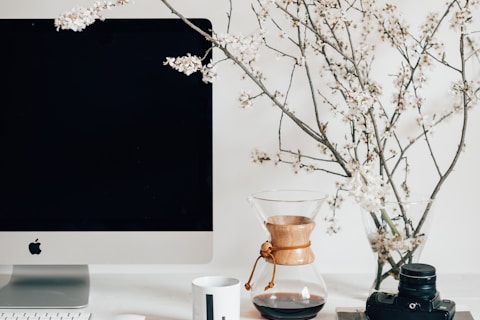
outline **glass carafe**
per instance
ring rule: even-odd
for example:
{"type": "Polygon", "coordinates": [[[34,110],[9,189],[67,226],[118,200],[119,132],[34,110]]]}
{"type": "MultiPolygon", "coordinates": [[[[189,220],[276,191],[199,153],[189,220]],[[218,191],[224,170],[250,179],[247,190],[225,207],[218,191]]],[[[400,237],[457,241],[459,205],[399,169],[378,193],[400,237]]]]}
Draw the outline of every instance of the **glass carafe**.
{"type": "Polygon", "coordinates": [[[315,258],[311,246],[310,236],[315,226],[315,218],[326,198],[322,192],[303,190],[274,190],[255,193],[249,197],[249,201],[254,207],[262,225],[268,233],[269,239],[261,245],[260,254],[255,263],[250,278],[244,287],[251,292],[251,299],[254,305],[264,318],[275,320],[280,319],[313,319],[326,303],[327,295],[326,286],[314,262],[315,258]],[[255,271],[262,263],[261,270],[255,271]]]}

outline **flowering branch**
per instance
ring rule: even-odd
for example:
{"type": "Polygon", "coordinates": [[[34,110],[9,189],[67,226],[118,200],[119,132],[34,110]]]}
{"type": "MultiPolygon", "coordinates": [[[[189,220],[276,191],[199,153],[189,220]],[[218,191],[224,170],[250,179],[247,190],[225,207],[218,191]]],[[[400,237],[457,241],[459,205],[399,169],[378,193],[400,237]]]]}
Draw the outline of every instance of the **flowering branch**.
{"type": "MultiPolygon", "coordinates": [[[[296,173],[301,170],[314,171],[333,175],[341,180],[337,182],[335,196],[332,200],[332,232],[336,232],[334,216],[343,199],[341,193],[346,192],[370,213],[376,228],[376,235],[370,242],[377,252],[379,265],[390,264],[389,270],[381,275],[381,280],[391,273],[397,274],[402,264],[410,260],[423,241],[422,228],[431,209],[431,201],[423,210],[422,219],[414,224],[403,201],[410,197],[411,187],[408,176],[416,161],[412,146],[423,147],[429,159],[421,158],[419,162],[430,161],[436,178],[421,192],[433,201],[454,169],[465,146],[469,110],[478,103],[479,76],[468,72],[467,63],[480,65],[480,59],[476,41],[478,34],[470,29],[480,10],[480,2],[469,0],[449,0],[439,7],[440,11],[427,14],[417,33],[404,21],[398,7],[393,4],[380,4],[374,0],[257,0],[251,6],[259,28],[248,35],[229,33],[234,13],[231,0],[226,33],[220,34],[214,29],[211,34],[197,27],[171,5],[170,0],[160,0],[171,12],[210,42],[213,50],[218,50],[222,56],[217,62],[205,62],[203,57],[189,56],[168,58],[164,63],[184,73],[201,72],[206,83],[217,79],[216,67],[228,60],[241,70],[244,78],[250,80],[257,93],[242,90],[239,97],[242,107],[252,107],[255,102],[266,99],[281,111],[278,126],[278,151],[274,156],[257,149],[251,154],[255,163],[272,162],[290,164],[296,173]],[[440,153],[435,147],[433,132],[442,128],[454,116],[461,117],[458,140],[445,164],[439,161],[440,153]],[[444,71],[453,95],[442,100],[447,110],[440,112],[430,106],[427,96],[434,66],[444,71]],[[300,144],[290,147],[284,141],[284,125],[290,121],[318,147],[308,153],[302,152],[300,144]],[[284,72],[285,87],[271,81],[268,71],[262,69],[262,55],[274,56],[282,67],[274,70],[284,72]],[[385,204],[392,198],[398,203],[397,216],[392,217],[385,204]],[[445,41],[452,40],[454,44],[447,44],[451,48],[457,47],[458,55],[447,55],[445,41]],[[402,253],[398,259],[394,259],[393,251],[402,253]],[[386,80],[392,80],[391,88],[386,80]]],[[[93,9],[75,10],[60,16],[55,26],[80,30],[95,19],[102,19],[100,12],[113,6],[126,4],[129,0],[117,0],[114,4],[96,3],[93,9]]]]}
{"type": "Polygon", "coordinates": [[[63,13],[55,19],[54,24],[57,29],[57,31],[61,29],[65,30],[82,31],[87,27],[92,24],[97,20],[106,20],[102,13],[105,11],[110,10],[116,7],[121,6],[128,4],[130,0],[116,0],[115,2],[104,0],[106,1],[95,1],[92,7],[80,7],[74,8],[67,12],[63,13]]]}
{"type": "MultiPolygon", "coordinates": [[[[405,226],[412,224],[407,211],[401,201],[410,194],[407,178],[409,167],[407,153],[411,147],[419,142],[424,142],[438,176],[429,195],[429,199],[434,200],[444,183],[455,167],[465,144],[469,108],[477,102],[478,83],[467,79],[465,47],[466,38],[471,48],[471,57],[477,57],[478,52],[471,37],[467,37],[467,25],[472,19],[472,11],[479,8],[475,2],[451,0],[440,15],[428,15],[419,38],[409,31],[409,27],[398,18],[396,6],[388,4],[378,10],[373,1],[327,1],[322,3],[315,1],[271,1],[271,7],[258,0],[259,9],[254,11],[260,26],[260,36],[265,47],[285,58],[293,59],[288,88],[283,96],[288,98],[297,69],[303,68],[305,82],[310,89],[312,108],[317,130],[311,128],[289,108],[287,98],[281,102],[276,91],[274,95],[269,91],[263,75],[253,72],[252,61],[244,62],[225,46],[218,46],[229,59],[234,61],[257,86],[261,93],[254,97],[267,96],[282,112],[279,127],[279,153],[275,161],[292,164],[296,172],[302,168],[312,171],[316,170],[351,178],[350,182],[339,184],[341,190],[350,190],[358,202],[373,212],[379,210],[382,219],[376,221],[379,232],[383,232],[382,225],[386,223],[395,238],[416,239],[417,243],[395,262],[387,249],[378,261],[382,267],[386,260],[391,266],[391,270],[379,275],[376,286],[391,273],[398,275],[401,265],[410,259],[421,243],[422,227],[431,209],[431,202],[426,206],[418,224],[400,232],[383,206],[389,189],[399,204],[400,216],[405,226]],[[434,114],[440,120],[430,123],[426,123],[425,100],[422,95],[428,79],[425,73],[434,62],[460,75],[460,81],[451,86],[460,98],[458,104],[454,103],[452,110],[440,115],[434,114]],[[395,76],[396,92],[389,107],[382,102],[382,87],[369,75],[375,58],[368,53],[375,48],[368,39],[374,23],[378,26],[381,38],[397,50],[401,61],[400,70],[395,76]],[[461,110],[463,118],[458,145],[446,170],[442,170],[431,141],[431,132],[447,119],[457,114],[456,110],[461,110]],[[285,114],[308,135],[319,143],[323,154],[329,157],[325,159],[282,148],[282,125],[285,114]],[[299,57],[268,44],[263,31],[268,19],[277,29],[283,31],[283,24],[277,21],[274,10],[279,10],[292,26],[292,32],[286,39],[298,49],[299,57]],[[342,148],[330,138],[327,121],[322,121],[318,96],[349,125],[350,137],[342,148]],[[450,27],[457,30],[459,35],[459,67],[448,61],[437,38],[448,16],[452,16],[450,27]],[[417,111],[419,132],[415,138],[408,138],[406,146],[397,130],[410,105],[417,111]],[[335,96],[326,95],[314,78],[308,50],[314,52],[312,65],[318,65],[318,55],[324,59],[323,71],[333,77],[333,83],[329,86],[335,96]],[[343,174],[333,171],[321,164],[331,163],[339,165],[343,174]],[[397,179],[396,174],[402,163],[406,164],[403,178],[397,179]],[[359,184],[352,183],[357,171],[361,177],[359,184]],[[346,17],[350,13],[361,16],[357,19],[346,17]],[[344,108],[338,101],[338,95],[345,101],[344,108]],[[372,170],[378,170],[379,178],[372,176],[372,170]],[[379,186],[379,190],[372,190],[371,184],[379,186]],[[354,188],[359,188],[361,192],[353,193],[354,188]]],[[[256,149],[253,161],[262,163],[274,158],[256,149]]],[[[331,202],[338,206],[339,198],[331,202]]],[[[171,10],[178,16],[184,19],[178,12],[171,10]]],[[[162,0],[169,8],[168,0],[162,0]]],[[[244,96],[241,101],[249,100],[244,96]]]]}

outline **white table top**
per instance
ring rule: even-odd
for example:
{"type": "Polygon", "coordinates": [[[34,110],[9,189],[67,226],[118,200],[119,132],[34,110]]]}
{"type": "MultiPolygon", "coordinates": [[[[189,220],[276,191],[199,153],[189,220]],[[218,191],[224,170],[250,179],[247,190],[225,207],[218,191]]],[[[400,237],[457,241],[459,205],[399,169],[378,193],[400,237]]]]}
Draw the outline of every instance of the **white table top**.
{"type": "MultiPolygon", "coordinates": [[[[191,296],[191,281],[196,277],[208,274],[182,274],[146,274],[142,275],[134,274],[118,274],[112,275],[100,274],[91,276],[91,286],[90,303],[87,309],[93,313],[95,319],[111,319],[113,315],[127,313],[141,314],[146,316],[146,320],[183,320],[192,319],[191,296]]],[[[328,287],[328,299],[325,306],[315,319],[336,319],[335,311],[337,307],[363,307],[368,295],[370,276],[366,275],[323,275],[328,287]]],[[[441,294],[442,298],[455,301],[457,305],[457,310],[470,310],[474,318],[480,320],[480,274],[474,275],[438,275],[437,288],[441,294]]],[[[249,293],[242,288],[241,319],[262,319],[250,300],[249,293]]],[[[248,276],[247,272],[240,273],[223,273],[223,275],[235,276],[244,283],[248,276]]]]}
{"type": "MultiPolygon", "coordinates": [[[[192,320],[191,293],[191,281],[197,277],[207,275],[223,275],[236,277],[241,280],[243,286],[249,275],[249,270],[235,271],[224,271],[209,273],[202,272],[194,273],[190,272],[166,273],[168,272],[139,274],[133,273],[121,274],[92,273],[90,279],[90,298],[89,305],[86,309],[93,314],[93,320],[103,319],[107,320],[112,319],[114,315],[131,313],[145,315],[147,320],[192,320]]],[[[336,320],[335,308],[364,308],[371,282],[371,275],[333,274],[323,275],[328,288],[328,298],[325,307],[321,310],[316,319],[336,320]]],[[[469,310],[475,319],[480,320],[480,274],[468,274],[460,275],[452,274],[442,275],[438,274],[437,287],[443,299],[455,300],[458,311],[469,310]]],[[[241,315],[241,320],[254,319],[263,319],[250,301],[250,293],[242,288],[241,315]]],[[[3,275],[0,284],[7,281],[3,275]]]]}

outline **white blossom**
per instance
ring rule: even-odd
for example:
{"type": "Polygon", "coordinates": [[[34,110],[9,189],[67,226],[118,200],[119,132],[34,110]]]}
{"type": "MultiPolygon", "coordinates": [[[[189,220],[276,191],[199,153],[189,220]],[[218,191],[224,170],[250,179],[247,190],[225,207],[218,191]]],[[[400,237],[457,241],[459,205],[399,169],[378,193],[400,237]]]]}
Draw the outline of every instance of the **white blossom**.
{"type": "Polygon", "coordinates": [[[403,235],[393,235],[392,233],[381,230],[376,230],[378,231],[372,232],[367,235],[372,251],[376,253],[380,261],[384,261],[388,258],[395,252],[401,256],[405,255],[416,247],[422,244],[424,240],[424,235],[419,235],[415,236],[413,235],[409,236],[403,235]]]}
{"type": "Polygon", "coordinates": [[[265,152],[258,149],[256,149],[252,152],[251,156],[254,163],[260,163],[260,164],[264,162],[272,160],[271,159],[271,157],[265,152]]]}
{"type": "Polygon", "coordinates": [[[349,108],[348,109],[348,113],[349,117],[359,116],[364,115],[372,108],[377,101],[376,97],[373,96],[370,92],[362,91],[356,92],[351,92],[347,99],[349,108]]]}
{"type": "Polygon", "coordinates": [[[345,183],[344,188],[350,191],[349,193],[361,207],[368,211],[377,211],[383,207],[383,203],[388,195],[388,188],[380,175],[376,173],[373,167],[367,165],[363,166],[359,166],[353,173],[351,178],[345,183]]]}
{"type": "Polygon", "coordinates": [[[103,11],[112,9],[117,6],[121,6],[129,3],[131,0],[118,0],[114,1],[95,1],[91,7],[80,7],[74,8],[69,11],[65,12],[61,14],[55,19],[54,24],[57,30],[64,29],[62,30],[82,31],[88,26],[92,24],[97,20],[104,20],[105,18],[102,13],[103,11]]]}
{"type": "Polygon", "coordinates": [[[202,81],[206,83],[211,83],[218,79],[218,73],[216,69],[216,65],[212,64],[211,62],[206,65],[203,64],[201,58],[195,55],[187,54],[186,56],[176,57],[167,57],[163,64],[172,67],[173,69],[183,73],[188,76],[192,74],[197,72],[201,72],[202,76],[202,81]]]}
{"type": "Polygon", "coordinates": [[[472,21],[473,16],[473,12],[478,9],[480,5],[479,1],[471,0],[473,1],[466,1],[464,5],[460,6],[454,6],[452,10],[454,11],[450,20],[450,28],[454,30],[459,31],[466,33],[469,25],[472,21]]]}
{"type": "Polygon", "coordinates": [[[186,56],[176,57],[167,57],[165,62],[164,60],[164,65],[168,65],[174,69],[187,75],[188,76],[194,73],[203,69],[202,61],[199,57],[195,55],[187,54],[186,56]]]}
{"type": "Polygon", "coordinates": [[[242,89],[239,96],[240,106],[241,104],[242,108],[247,108],[252,106],[253,105],[252,101],[252,97],[250,91],[248,90],[242,89]]]}
{"type": "Polygon", "coordinates": [[[219,79],[219,75],[217,71],[216,65],[211,64],[213,63],[209,63],[201,69],[202,75],[203,75],[202,80],[203,82],[208,83],[212,83],[219,79]]]}
{"type": "Polygon", "coordinates": [[[237,58],[240,61],[247,64],[250,64],[258,60],[259,56],[259,49],[263,42],[263,33],[260,29],[259,31],[248,35],[243,35],[242,33],[230,34],[227,33],[218,35],[215,40],[223,47],[227,47],[234,52],[237,58]]]}
{"type": "Polygon", "coordinates": [[[327,217],[325,218],[326,228],[326,233],[330,235],[336,234],[340,232],[341,230],[341,226],[336,217],[332,216],[334,217],[327,217]]]}

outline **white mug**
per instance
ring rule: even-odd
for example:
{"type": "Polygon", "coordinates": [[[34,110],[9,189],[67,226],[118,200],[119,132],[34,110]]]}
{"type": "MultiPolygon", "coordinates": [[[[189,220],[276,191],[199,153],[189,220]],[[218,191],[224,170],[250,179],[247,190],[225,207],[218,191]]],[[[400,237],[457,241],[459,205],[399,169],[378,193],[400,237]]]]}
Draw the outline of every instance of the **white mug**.
{"type": "Polygon", "coordinates": [[[192,282],[193,316],[193,320],[239,320],[240,316],[240,282],[238,279],[221,276],[204,276],[206,277],[195,278],[192,282]]]}

